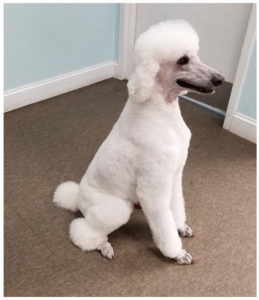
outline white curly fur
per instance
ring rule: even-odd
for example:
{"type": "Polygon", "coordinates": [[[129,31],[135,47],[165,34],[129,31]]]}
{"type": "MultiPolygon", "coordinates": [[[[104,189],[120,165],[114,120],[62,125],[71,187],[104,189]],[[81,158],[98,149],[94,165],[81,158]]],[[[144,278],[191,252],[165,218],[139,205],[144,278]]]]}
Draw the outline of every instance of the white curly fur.
{"type": "Polygon", "coordinates": [[[54,194],[53,201],[55,205],[73,211],[77,211],[78,209],[77,197],[79,189],[79,185],[76,183],[71,181],[67,181],[59,185],[56,190],[54,194]]]}
{"type": "Polygon", "coordinates": [[[139,202],[150,226],[154,240],[157,246],[165,256],[176,259],[179,264],[191,263],[191,257],[182,247],[182,243],[177,230],[184,236],[190,236],[193,231],[185,224],[186,220],[182,187],[182,173],[187,157],[191,133],[182,118],[178,102],[178,94],[186,92],[186,88],[179,86],[175,81],[180,78],[200,87],[212,87],[211,76],[222,78],[216,71],[203,64],[198,57],[198,37],[193,28],[186,21],[164,21],[153,26],[138,38],[135,48],[135,68],[128,84],[129,98],[118,120],[112,130],[95,155],[80,183],[79,189],[70,183],[65,183],[58,187],[54,197],[54,202],[58,205],[73,210],[80,209],[84,217],[73,221],[70,226],[70,236],[73,242],[83,250],[102,249],[102,253],[107,253],[108,259],[114,255],[111,245],[107,243],[107,235],[127,222],[133,209],[134,203],[139,202]],[[184,55],[188,55],[190,62],[185,66],[181,66],[176,62],[184,55]]]}

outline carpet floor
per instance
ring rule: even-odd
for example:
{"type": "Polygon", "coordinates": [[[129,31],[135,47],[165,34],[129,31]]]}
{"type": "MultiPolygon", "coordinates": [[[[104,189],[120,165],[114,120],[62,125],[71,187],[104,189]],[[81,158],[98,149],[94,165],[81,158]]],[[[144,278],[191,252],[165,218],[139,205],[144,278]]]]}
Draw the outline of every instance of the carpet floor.
{"type": "Polygon", "coordinates": [[[179,266],[173,261],[163,257],[155,247],[147,224],[141,210],[135,210],[129,222],[108,237],[115,250],[115,258],[111,261],[104,259],[97,251],[85,253],[74,246],[68,238],[68,224],[79,215],[56,207],[52,204],[52,196],[57,184],[67,180],[79,182],[96,151],[111,129],[122,109],[127,97],[126,84],[113,78],[105,81],[16,110],[5,114],[5,146],[4,153],[5,191],[4,216],[4,296],[256,296],[256,146],[222,129],[222,119],[217,115],[182,100],[181,104],[182,114],[193,134],[187,163],[185,168],[183,181],[188,223],[195,232],[195,237],[182,239],[184,246],[195,259],[195,264],[188,266],[179,266]]]}

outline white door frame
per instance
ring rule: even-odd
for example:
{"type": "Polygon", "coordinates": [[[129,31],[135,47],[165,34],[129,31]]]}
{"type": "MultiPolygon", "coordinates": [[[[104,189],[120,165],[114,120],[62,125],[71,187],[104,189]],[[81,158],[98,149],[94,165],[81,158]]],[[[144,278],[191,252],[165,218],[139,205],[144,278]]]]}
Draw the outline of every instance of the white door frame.
{"type": "Polygon", "coordinates": [[[253,4],[252,10],[250,16],[247,28],[247,30],[242,49],[240,58],[235,77],[230,98],[224,121],[223,128],[243,137],[251,141],[256,142],[256,121],[251,119],[236,112],[237,107],[239,99],[240,98],[246,74],[252,51],[253,46],[256,36],[256,4],[253,4]]]}
{"type": "Polygon", "coordinates": [[[116,72],[115,77],[121,80],[128,79],[132,68],[133,57],[133,53],[135,38],[136,19],[137,7],[137,3],[120,3],[120,13],[119,36],[119,41],[118,60],[118,64],[116,72]]]}

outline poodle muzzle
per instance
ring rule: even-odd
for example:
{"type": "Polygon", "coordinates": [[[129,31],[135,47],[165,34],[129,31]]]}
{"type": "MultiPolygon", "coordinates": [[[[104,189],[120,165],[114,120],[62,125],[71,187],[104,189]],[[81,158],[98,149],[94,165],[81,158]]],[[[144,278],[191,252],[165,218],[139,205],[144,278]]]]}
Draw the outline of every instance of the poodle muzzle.
{"type": "Polygon", "coordinates": [[[180,76],[176,81],[177,84],[184,89],[195,92],[207,94],[208,93],[212,93],[214,92],[216,87],[220,86],[223,82],[224,81],[224,77],[216,71],[208,66],[202,63],[198,63],[200,64],[193,64],[188,66],[188,70],[186,70],[182,73],[185,75],[180,76]]]}

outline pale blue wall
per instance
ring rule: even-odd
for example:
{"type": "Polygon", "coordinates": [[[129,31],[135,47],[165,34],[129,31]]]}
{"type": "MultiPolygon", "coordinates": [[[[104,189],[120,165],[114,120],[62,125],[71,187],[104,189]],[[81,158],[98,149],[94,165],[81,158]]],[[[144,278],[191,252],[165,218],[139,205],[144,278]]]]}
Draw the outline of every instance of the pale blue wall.
{"type": "Polygon", "coordinates": [[[253,47],[246,74],[244,83],[240,97],[237,107],[237,112],[254,119],[256,120],[256,42],[255,40],[253,47]]]}
{"type": "Polygon", "coordinates": [[[17,4],[4,4],[4,86],[5,90],[10,89],[58,75],[103,62],[117,59],[119,18],[119,4],[111,4],[107,3],[97,4],[17,4]]]}

